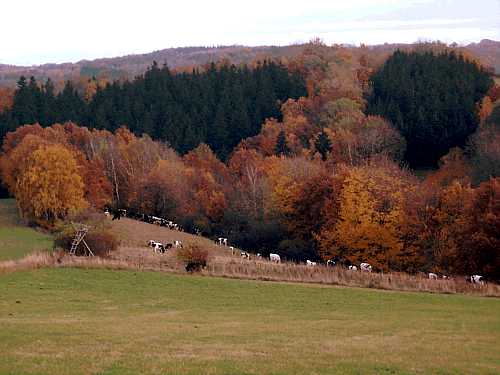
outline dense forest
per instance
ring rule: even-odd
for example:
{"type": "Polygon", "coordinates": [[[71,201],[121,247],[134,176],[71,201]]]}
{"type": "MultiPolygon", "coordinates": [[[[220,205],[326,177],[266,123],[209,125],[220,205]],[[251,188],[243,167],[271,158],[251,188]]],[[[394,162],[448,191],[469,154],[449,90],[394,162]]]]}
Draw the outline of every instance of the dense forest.
{"type": "Polygon", "coordinates": [[[397,51],[387,61],[382,68],[371,77],[373,90],[368,100],[368,112],[385,117],[401,132],[407,143],[406,159],[412,166],[433,165],[453,147],[464,146],[468,136],[476,130],[479,124],[479,117],[476,111],[476,105],[494,84],[489,74],[480,68],[476,64],[453,52],[436,55],[430,52],[422,53],[397,51]]]}
{"type": "MultiPolygon", "coordinates": [[[[265,254],[276,252],[286,259],[300,261],[338,259],[357,263],[368,261],[375,269],[414,272],[424,271],[451,274],[481,274],[492,279],[500,279],[500,127],[499,122],[500,88],[491,81],[472,58],[455,56],[449,51],[419,50],[420,57],[399,53],[382,65],[367,51],[360,54],[314,42],[285,66],[276,65],[260,66],[261,71],[278,71],[282,84],[290,90],[276,104],[281,88],[274,86],[274,102],[262,103],[276,111],[253,128],[254,133],[240,141],[228,137],[225,144],[214,143],[208,126],[205,141],[191,150],[181,148],[174,141],[162,142],[163,136],[154,126],[145,133],[146,118],[125,127],[116,119],[127,116],[133,101],[113,114],[113,108],[101,108],[100,123],[85,127],[69,122],[49,126],[21,125],[4,137],[0,165],[0,174],[10,193],[15,196],[24,219],[52,229],[78,212],[114,207],[175,220],[188,231],[198,230],[208,237],[224,236],[240,248],[265,254]],[[391,122],[390,112],[381,117],[368,110],[378,77],[385,76],[390,83],[406,78],[398,69],[388,69],[394,61],[403,58],[415,59],[411,68],[420,71],[408,85],[415,88],[421,82],[427,90],[445,95],[446,101],[437,100],[434,115],[446,120],[448,100],[467,103],[456,112],[457,122],[449,120],[440,123],[442,134],[453,134],[468,119],[474,119],[473,126],[435,153],[440,158],[435,169],[415,172],[408,167],[407,151],[423,123],[406,123],[415,127],[415,134],[391,122]],[[455,74],[456,62],[464,68],[462,79],[471,90],[444,92],[430,83],[440,83],[439,69],[455,74]],[[431,70],[428,61],[442,61],[431,70]]],[[[147,86],[160,91],[165,78],[190,83],[193,77],[239,77],[247,75],[257,79],[256,71],[222,65],[209,71],[181,74],[176,79],[166,68],[152,67],[146,75],[126,84],[116,83],[98,89],[81,107],[92,112],[92,103],[121,103],[136,84],[148,93],[147,86]]],[[[195,98],[215,99],[208,94],[186,89],[180,97],[196,104],[195,98]]],[[[82,100],[68,88],[54,97],[82,100]]],[[[170,103],[154,102],[154,96],[147,111],[170,103]]],[[[17,116],[23,115],[10,105],[6,113],[17,116]]],[[[428,161],[424,154],[415,164],[422,165],[428,161]]],[[[412,115],[401,105],[401,116],[412,115]]],[[[443,86],[454,80],[443,78],[443,86]]]]}
{"type": "Polygon", "coordinates": [[[19,80],[11,108],[0,115],[0,136],[24,124],[38,123],[43,126],[70,121],[95,128],[113,131],[124,125],[137,134],[145,133],[156,139],[166,141],[178,152],[185,153],[203,142],[209,145],[223,160],[242,139],[258,134],[262,123],[267,118],[281,119],[280,104],[289,99],[306,95],[304,79],[298,73],[289,73],[286,67],[277,63],[265,61],[252,69],[245,66],[223,65],[218,67],[214,64],[202,72],[194,70],[190,73],[172,74],[167,66],[160,67],[155,63],[142,75],[129,82],[120,83],[116,81],[103,87],[97,86],[91,98],[87,101],[79,94],[70,80],[57,95],[50,79],[40,86],[33,77],[28,81],[23,77],[19,80]]]}

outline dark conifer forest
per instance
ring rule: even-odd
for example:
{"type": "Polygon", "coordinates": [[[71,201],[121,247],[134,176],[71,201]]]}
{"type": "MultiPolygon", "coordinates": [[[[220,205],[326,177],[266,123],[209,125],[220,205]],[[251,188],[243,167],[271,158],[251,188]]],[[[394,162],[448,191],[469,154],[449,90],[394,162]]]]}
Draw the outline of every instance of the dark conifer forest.
{"type": "Polygon", "coordinates": [[[368,112],[385,117],[401,132],[407,143],[406,160],[415,167],[435,164],[450,148],[464,145],[466,140],[477,128],[479,120],[475,106],[493,85],[492,77],[475,63],[467,60],[453,52],[447,52],[436,54],[429,52],[424,53],[396,51],[387,61],[382,68],[371,77],[373,90],[368,100],[368,112]]]}
{"type": "Polygon", "coordinates": [[[94,128],[112,131],[124,125],[137,135],[145,133],[156,139],[166,141],[176,150],[182,154],[206,142],[220,158],[225,159],[241,140],[259,133],[262,124],[266,118],[281,118],[280,105],[288,99],[306,96],[305,81],[300,75],[289,73],[286,67],[278,63],[264,61],[251,70],[248,66],[225,65],[218,67],[214,64],[202,72],[194,70],[190,73],[173,74],[167,66],[160,67],[155,63],[145,73],[131,81],[120,82],[116,81],[103,88],[98,87],[94,96],[86,102],[69,80],[62,91],[56,94],[50,79],[40,86],[33,77],[29,80],[21,76],[11,109],[0,115],[0,140],[7,132],[25,124],[39,123],[44,126],[71,121],[94,128]]]}

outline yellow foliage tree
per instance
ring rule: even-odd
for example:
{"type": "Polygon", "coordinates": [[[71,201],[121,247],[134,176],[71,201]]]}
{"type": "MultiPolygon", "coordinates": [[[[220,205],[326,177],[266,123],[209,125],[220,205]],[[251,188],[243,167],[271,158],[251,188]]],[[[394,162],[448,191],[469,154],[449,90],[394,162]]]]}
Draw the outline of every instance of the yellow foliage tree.
{"type": "Polygon", "coordinates": [[[58,144],[40,148],[32,153],[27,160],[26,167],[19,175],[16,188],[16,197],[20,210],[24,217],[30,217],[46,223],[51,223],[85,207],[87,203],[84,199],[84,185],[78,170],[78,166],[74,156],[68,149],[58,144]]]}
{"type": "Polygon", "coordinates": [[[356,168],[350,171],[344,182],[344,186],[340,195],[340,210],[338,219],[333,227],[330,222],[325,226],[317,238],[322,249],[322,253],[328,258],[337,256],[355,263],[368,262],[378,269],[387,270],[391,267],[391,261],[396,259],[403,248],[402,236],[400,227],[403,219],[401,190],[395,188],[394,177],[381,175],[371,176],[367,169],[356,168]]]}

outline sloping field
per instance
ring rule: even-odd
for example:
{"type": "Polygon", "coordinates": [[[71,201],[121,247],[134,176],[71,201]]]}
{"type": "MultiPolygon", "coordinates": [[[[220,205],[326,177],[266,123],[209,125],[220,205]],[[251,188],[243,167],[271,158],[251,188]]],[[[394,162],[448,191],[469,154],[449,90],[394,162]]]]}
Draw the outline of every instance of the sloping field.
{"type": "MultiPolygon", "coordinates": [[[[111,221],[111,230],[121,242],[118,250],[112,254],[112,258],[118,260],[128,261],[141,264],[147,269],[166,270],[175,270],[183,267],[176,258],[176,250],[170,250],[164,255],[154,254],[152,248],[145,245],[150,239],[164,244],[176,241],[180,241],[184,244],[196,244],[210,251],[213,258],[226,258],[232,255],[228,247],[223,247],[217,246],[214,242],[207,238],[179,231],[168,229],[160,226],[126,218],[122,218],[121,220],[111,221]]],[[[235,256],[234,259],[239,259],[239,256],[235,256]]]]}
{"type": "Polygon", "coordinates": [[[40,250],[51,249],[53,242],[51,236],[40,232],[26,226],[19,221],[17,210],[14,199],[2,199],[0,202],[0,261],[20,258],[33,251],[40,250]]]}
{"type": "Polygon", "coordinates": [[[221,279],[209,277],[171,275],[163,273],[55,268],[13,273],[0,276],[0,374],[374,374],[500,374],[500,299],[420,293],[406,293],[359,289],[221,279]]]}

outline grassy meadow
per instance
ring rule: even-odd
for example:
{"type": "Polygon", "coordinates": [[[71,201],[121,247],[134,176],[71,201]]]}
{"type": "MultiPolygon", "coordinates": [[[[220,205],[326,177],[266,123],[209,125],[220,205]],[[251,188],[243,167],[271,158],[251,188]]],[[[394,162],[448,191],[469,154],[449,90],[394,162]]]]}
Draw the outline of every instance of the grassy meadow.
{"type": "Polygon", "coordinates": [[[0,199],[0,262],[3,261],[21,258],[27,254],[37,250],[51,249],[53,244],[52,237],[48,235],[31,228],[27,227],[20,222],[18,215],[17,208],[13,199],[0,199]]]}
{"type": "Polygon", "coordinates": [[[420,293],[410,293],[236,280],[197,276],[170,275],[165,273],[58,268],[16,272],[0,276],[0,374],[305,374],[500,374],[500,299],[420,293]]]}

